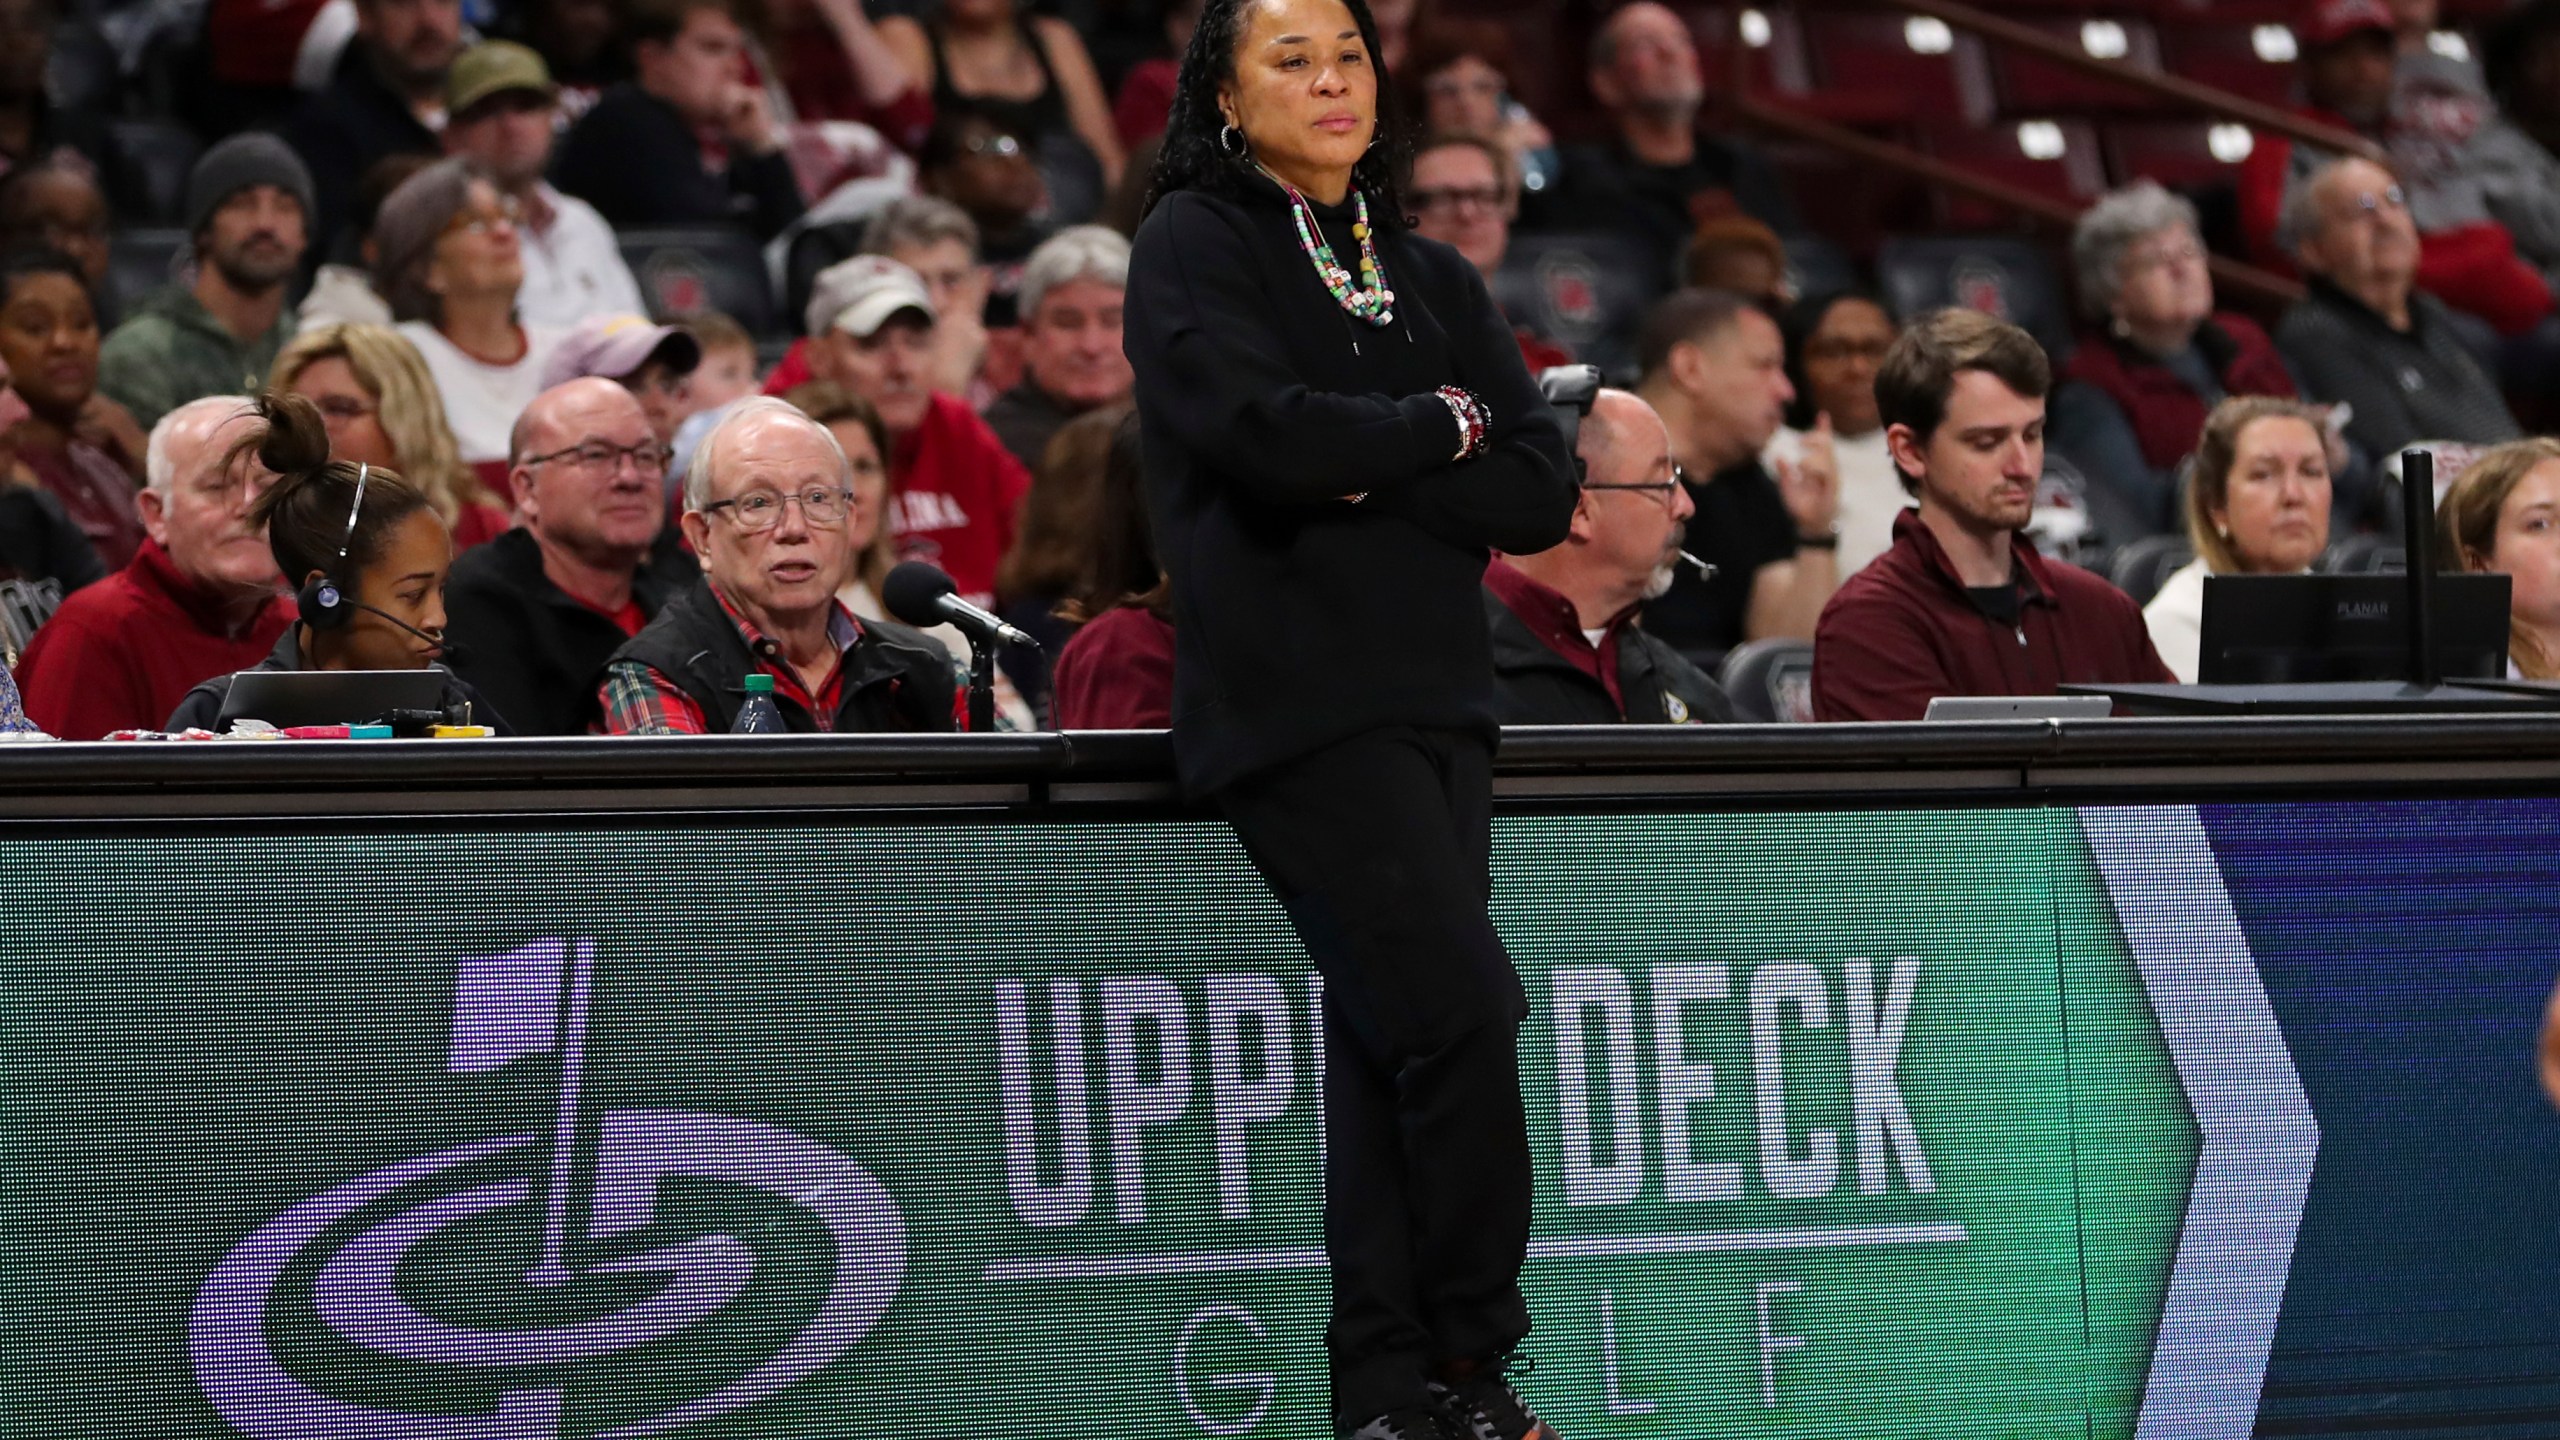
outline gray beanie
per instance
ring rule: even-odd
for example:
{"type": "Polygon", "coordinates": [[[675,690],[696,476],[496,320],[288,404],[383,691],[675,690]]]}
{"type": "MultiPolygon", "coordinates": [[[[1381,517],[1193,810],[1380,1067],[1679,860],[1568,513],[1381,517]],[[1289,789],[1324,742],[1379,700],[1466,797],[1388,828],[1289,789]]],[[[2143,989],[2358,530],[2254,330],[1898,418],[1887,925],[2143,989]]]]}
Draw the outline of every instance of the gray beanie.
{"type": "Polygon", "coordinates": [[[201,234],[215,212],[236,193],[256,185],[272,185],[292,195],[302,207],[306,228],[317,224],[314,184],[306,165],[290,146],[272,133],[246,132],[228,137],[203,153],[189,174],[184,201],[184,219],[188,235],[201,234]]]}
{"type": "Polygon", "coordinates": [[[424,167],[392,191],[378,210],[371,236],[375,245],[374,286],[399,321],[422,320],[433,322],[440,318],[441,298],[426,288],[426,274],[440,238],[468,202],[473,175],[461,158],[449,158],[424,167]]]}

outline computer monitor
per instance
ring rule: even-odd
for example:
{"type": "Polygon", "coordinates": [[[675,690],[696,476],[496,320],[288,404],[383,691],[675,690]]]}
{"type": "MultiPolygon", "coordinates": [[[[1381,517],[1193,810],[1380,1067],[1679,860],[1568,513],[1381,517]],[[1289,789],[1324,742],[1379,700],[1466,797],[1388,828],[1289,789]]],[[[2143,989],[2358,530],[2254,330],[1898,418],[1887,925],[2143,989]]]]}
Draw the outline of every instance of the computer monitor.
{"type": "MultiPolygon", "coordinates": [[[[2304,574],[2296,575],[2212,575],[2205,580],[2198,679],[2204,684],[2269,684],[2404,680],[2409,676],[2411,579],[2396,575],[2304,574]]],[[[2431,577],[2432,653],[2440,680],[2504,677],[2507,666],[2511,581],[2505,575],[2463,574],[2431,577]]]]}

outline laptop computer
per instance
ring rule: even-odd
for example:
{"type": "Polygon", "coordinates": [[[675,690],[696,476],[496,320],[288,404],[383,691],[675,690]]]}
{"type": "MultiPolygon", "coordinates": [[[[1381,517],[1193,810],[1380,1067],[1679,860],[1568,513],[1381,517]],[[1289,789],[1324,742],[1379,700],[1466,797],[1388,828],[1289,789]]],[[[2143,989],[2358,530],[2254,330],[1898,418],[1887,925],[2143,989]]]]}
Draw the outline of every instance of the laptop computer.
{"type": "Polygon", "coordinates": [[[305,726],[374,723],[399,710],[443,713],[447,673],[439,669],[383,671],[243,671],[235,674],[215,726],[226,731],[235,719],[252,718],[282,728],[305,726]]]}

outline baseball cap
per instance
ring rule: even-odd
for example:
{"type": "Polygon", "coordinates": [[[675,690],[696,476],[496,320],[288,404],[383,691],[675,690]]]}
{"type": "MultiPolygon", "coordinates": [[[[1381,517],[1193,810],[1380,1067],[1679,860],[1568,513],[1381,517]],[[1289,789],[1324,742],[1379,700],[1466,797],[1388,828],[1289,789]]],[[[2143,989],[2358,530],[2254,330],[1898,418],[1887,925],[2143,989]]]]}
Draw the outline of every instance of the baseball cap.
{"type": "Polygon", "coordinates": [[[654,323],[636,314],[591,316],[569,331],[556,345],[544,369],[541,386],[546,390],[574,379],[591,376],[620,380],[635,373],[654,357],[679,374],[689,374],[700,364],[700,343],[686,330],[654,323]]]}
{"type": "Polygon", "coordinates": [[[2304,45],[2312,47],[2326,46],[2361,32],[2377,30],[2388,33],[2395,29],[2392,14],[2381,0],[2315,0],[2305,8],[2296,25],[2297,36],[2304,45]]]}
{"type": "Polygon", "coordinates": [[[463,51],[450,65],[445,90],[445,102],[448,114],[460,115],[491,96],[510,91],[531,91],[550,98],[558,93],[543,57],[524,45],[502,40],[481,42],[463,51]]]}
{"type": "Polygon", "coordinates": [[[860,255],[841,261],[818,274],[804,313],[808,333],[814,337],[832,328],[866,338],[876,333],[889,318],[905,309],[919,311],[929,323],[938,319],[920,276],[907,266],[885,256],[860,255]]]}

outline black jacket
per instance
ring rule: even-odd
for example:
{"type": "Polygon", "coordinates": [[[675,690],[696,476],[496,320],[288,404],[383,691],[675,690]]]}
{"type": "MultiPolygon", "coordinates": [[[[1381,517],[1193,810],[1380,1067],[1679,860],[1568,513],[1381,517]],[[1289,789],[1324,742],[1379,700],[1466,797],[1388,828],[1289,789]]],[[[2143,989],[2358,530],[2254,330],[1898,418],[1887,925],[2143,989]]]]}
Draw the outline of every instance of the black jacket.
{"type": "MultiPolygon", "coordinates": [[[[449,637],[457,643],[452,667],[506,713],[524,735],[577,735],[589,733],[600,719],[598,691],[605,663],[628,638],[613,620],[561,590],[544,572],[540,548],[531,533],[518,527],[463,553],[453,564],[446,595],[449,637]]],[[[675,593],[699,574],[699,564],[681,548],[671,527],[664,531],[633,581],[633,596],[645,617],[654,617],[675,593]]]]}
{"type": "Polygon", "coordinates": [[[615,227],[741,224],[761,241],[771,241],[801,215],[806,207],[786,154],[779,150],[767,155],[734,154],[724,175],[706,172],[693,131],[673,107],[629,82],[609,88],[563,138],[552,165],[552,184],[590,203],[615,227]]]}
{"type": "Polygon", "coordinates": [[[318,211],[310,220],[308,256],[325,258],[341,227],[350,222],[361,182],[370,167],[387,156],[410,153],[442,157],[442,143],[380,77],[362,40],[347,44],[329,86],[313,96],[294,117],[285,135],[311,173],[318,211]]]}
{"type": "MultiPolygon", "coordinates": [[[[1178,646],[1172,739],[1183,784],[1196,794],[1367,730],[1407,724],[1496,733],[1489,635],[1477,591],[1491,548],[1535,553],[1565,537],[1577,491],[1559,427],[1472,264],[1380,217],[1378,247],[1396,319],[1379,329],[1341,310],[1300,248],[1283,193],[1259,178],[1241,199],[1184,190],[1164,199],[1139,229],[1131,265],[1123,342],[1135,372],[1146,484],[1158,551],[1170,576],[1178,646]],[[1485,455],[1453,464],[1461,432],[1435,388],[1447,383],[1476,391],[1493,413],[1495,442],[1485,455]]],[[[1344,265],[1359,263],[1347,204],[1319,215],[1344,265]]]]}
{"type": "Polygon", "coordinates": [[[1622,716],[1603,685],[1545,643],[1488,587],[1482,596],[1491,631],[1499,717],[1503,725],[1674,724],[1731,723],[1735,718],[1728,699],[1717,683],[1669,646],[1630,623],[1619,629],[1617,647],[1619,687],[1627,708],[1622,716]]]}
{"type": "MultiPolygon", "coordinates": [[[[862,621],[862,636],[848,655],[838,708],[829,729],[835,732],[947,732],[953,730],[955,683],[952,658],[940,643],[918,631],[889,621],[862,621]]],[[[671,598],[646,628],[614,652],[609,663],[633,662],[650,668],[682,689],[701,710],[710,731],[727,733],[744,701],[744,678],[757,668],[757,657],[704,578],[698,577],[671,598]]],[[[788,731],[813,734],[820,728],[805,707],[779,690],[772,696],[788,731]]]]}
{"type": "MultiPolygon", "coordinates": [[[[163,728],[169,734],[192,728],[212,730],[216,725],[234,677],[229,673],[208,679],[191,689],[182,699],[163,728]]],[[[442,704],[454,722],[481,725],[502,736],[515,733],[500,713],[487,703],[470,684],[447,672],[442,704]]],[[[269,656],[252,669],[260,671],[303,671],[300,642],[303,627],[298,623],[287,627],[269,656]]]]}

